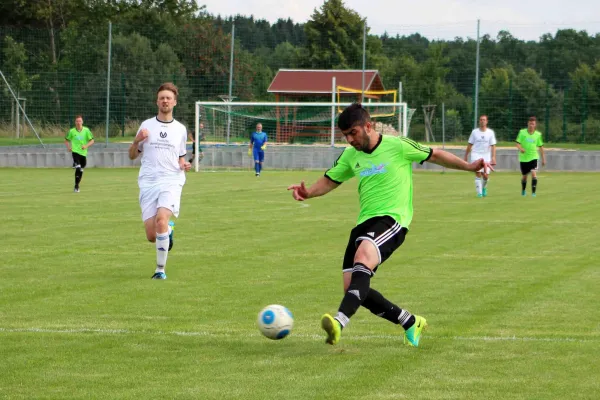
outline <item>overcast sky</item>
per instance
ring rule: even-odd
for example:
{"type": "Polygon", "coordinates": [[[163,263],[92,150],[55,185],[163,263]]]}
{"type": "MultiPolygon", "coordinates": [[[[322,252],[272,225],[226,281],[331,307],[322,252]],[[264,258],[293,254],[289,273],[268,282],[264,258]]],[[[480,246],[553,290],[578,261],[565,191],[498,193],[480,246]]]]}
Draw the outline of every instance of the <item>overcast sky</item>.
{"type": "MultiPolygon", "coordinates": [[[[590,36],[600,32],[600,0],[559,0],[555,2],[546,0],[432,0],[410,1],[386,0],[344,0],[345,5],[367,18],[367,23],[373,34],[381,34],[386,31],[391,35],[398,34],[402,35],[417,32],[431,39],[452,39],[457,36],[476,38],[477,20],[481,19],[481,34],[489,34],[495,38],[499,30],[509,30],[514,37],[525,40],[538,40],[543,33],[554,34],[557,29],[572,28],[578,30],[587,30],[590,36]]],[[[210,14],[225,16],[240,14],[274,22],[279,18],[291,18],[295,22],[303,23],[309,19],[316,8],[320,8],[324,1],[320,0],[197,0],[200,5],[204,4],[210,14]]]]}

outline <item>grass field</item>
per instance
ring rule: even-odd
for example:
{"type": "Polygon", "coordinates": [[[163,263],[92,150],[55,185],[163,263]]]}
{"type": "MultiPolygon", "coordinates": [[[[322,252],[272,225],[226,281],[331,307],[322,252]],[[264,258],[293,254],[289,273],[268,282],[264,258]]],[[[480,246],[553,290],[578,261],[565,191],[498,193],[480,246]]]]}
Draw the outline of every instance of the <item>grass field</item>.
{"type": "Polygon", "coordinates": [[[0,287],[0,398],[13,399],[557,399],[600,399],[600,271],[598,267],[599,174],[540,173],[538,197],[521,197],[518,174],[494,174],[487,199],[475,198],[471,173],[416,173],[415,178],[415,217],[405,243],[379,270],[371,285],[404,308],[426,317],[430,325],[417,349],[402,345],[402,329],[359,309],[336,347],[326,346],[318,324],[322,312],[335,312],[341,298],[341,258],[357,213],[356,182],[346,183],[328,196],[303,203],[294,202],[285,187],[293,182],[317,180],[321,172],[265,172],[259,180],[250,172],[225,172],[190,174],[183,193],[181,218],[177,221],[175,246],[169,257],[166,281],[152,281],[156,249],[145,240],[137,202],[136,169],[86,169],[81,194],[72,193],[73,169],[0,169],[0,211],[4,236],[0,252],[4,267],[0,287]],[[285,304],[295,315],[295,328],[286,340],[272,341],[260,336],[255,322],[258,311],[269,303],[285,304]]]}

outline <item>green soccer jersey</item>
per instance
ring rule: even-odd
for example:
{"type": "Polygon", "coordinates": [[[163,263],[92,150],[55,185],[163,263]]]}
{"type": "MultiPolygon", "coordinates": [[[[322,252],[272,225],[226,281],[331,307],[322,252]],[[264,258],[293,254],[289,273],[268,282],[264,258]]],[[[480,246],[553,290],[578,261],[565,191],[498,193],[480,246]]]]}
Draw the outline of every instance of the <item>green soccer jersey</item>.
{"type": "Polygon", "coordinates": [[[80,132],[75,128],[70,129],[68,133],[64,139],[71,142],[71,146],[72,152],[77,153],[83,156],[87,156],[88,149],[82,149],[82,145],[87,145],[90,141],[94,139],[92,133],[88,128],[84,126],[80,132]]]}
{"type": "Polygon", "coordinates": [[[324,175],[336,183],[341,183],[355,176],[359,179],[358,189],[360,201],[360,210],[357,225],[374,216],[391,216],[402,226],[408,228],[411,222],[413,213],[412,200],[413,191],[412,176],[412,162],[418,162],[422,163],[428,159],[432,152],[430,148],[419,144],[409,138],[382,135],[376,147],[370,153],[357,151],[354,147],[347,147],[330,169],[324,175]]]}
{"type": "Polygon", "coordinates": [[[538,148],[543,146],[542,136],[541,132],[537,131],[537,130],[530,134],[527,129],[523,129],[519,131],[519,133],[516,142],[520,144],[526,152],[523,153],[519,152],[519,162],[528,162],[539,158],[538,153],[538,148]]]}

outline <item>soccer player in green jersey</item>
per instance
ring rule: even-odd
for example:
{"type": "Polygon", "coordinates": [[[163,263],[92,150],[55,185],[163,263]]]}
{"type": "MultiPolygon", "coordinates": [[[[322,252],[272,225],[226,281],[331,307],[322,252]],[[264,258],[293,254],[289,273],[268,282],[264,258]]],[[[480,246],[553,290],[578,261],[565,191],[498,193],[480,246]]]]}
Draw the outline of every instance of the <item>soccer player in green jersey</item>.
{"type": "Polygon", "coordinates": [[[87,161],[87,156],[88,148],[94,144],[94,139],[92,133],[87,127],[83,126],[83,118],[80,114],[75,117],[75,127],[69,130],[69,131],[65,137],[65,144],[69,152],[72,152],[73,162],[73,166],[75,169],[75,181],[74,192],[78,193],[80,190],[80,184],[87,161]]]}
{"type": "Polygon", "coordinates": [[[336,315],[323,314],[321,325],[327,334],[326,344],[335,344],[339,341],[342,330],[361,305],[376,315],[404,328],[404,342],[412,346],[418,346],[422,330],[426,325],[426,320],[392,303],[369,284],[378,267],[402,244],[409,229],[413,214],[412,199],[413,192],[412,175],[412,163],[428,161],[449,168],[474,172],[486,168],[493,169],[489,162],[480,159],[469,163],[448,152],[423,146],[407,138],[377,134],[367,111],[359,104],[353,104],[344,110],[338,120],[338,126],[351,146],[345,149],[332,167],[316,182],[307,188],[303,182],[289,187],[295,200],[302,201],[327,194],[344,182],[355,176],[359,179],[360,212],[356,226],[351,232],[342,267],[344,295],[336,315]]]}
{"type": "Polygon", "coordinates": [[[531,116],[528,121],[528,127],[519,131],[516,141],[519,154],[520,167],[522,175],[521,183],[522,191],[522,196],[526,196],[527,176],[531,172],[532,177],[531,181],[532,189],[532,196],[535,197],[537,188],[537,176],[538,162],[539,156],[537,150],[539,146],[542,158],[542,166],[545,166],[546,162],[543,146],[542,133],[536,130],[537,121],[535,116],[531,116]]]}

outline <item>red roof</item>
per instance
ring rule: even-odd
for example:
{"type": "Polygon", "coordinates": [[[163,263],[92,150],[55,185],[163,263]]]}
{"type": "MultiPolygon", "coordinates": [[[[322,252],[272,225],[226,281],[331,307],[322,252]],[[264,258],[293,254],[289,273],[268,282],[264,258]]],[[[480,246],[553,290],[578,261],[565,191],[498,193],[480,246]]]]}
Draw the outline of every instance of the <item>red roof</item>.
{"type": "MultiPolygon", "coordinates": [[[[280,69],[268,88],[268,92],[272,93],[295,94],[332,94],[332,78],[336,76],[336,85],[361,90],[363,70],[300,70],[280,69]]],[[[365,86],[364,90],[385,90],[382,83],[378,70],[365,70],[365,86]]]]}

